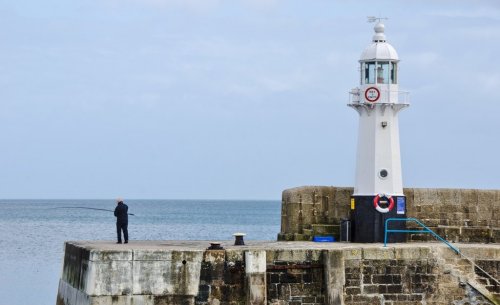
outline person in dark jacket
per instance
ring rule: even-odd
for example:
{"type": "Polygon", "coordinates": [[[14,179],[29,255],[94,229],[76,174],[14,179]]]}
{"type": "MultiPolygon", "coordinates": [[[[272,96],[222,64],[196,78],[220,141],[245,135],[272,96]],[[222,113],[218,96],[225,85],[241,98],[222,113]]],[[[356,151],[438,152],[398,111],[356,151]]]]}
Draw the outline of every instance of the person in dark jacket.
{"type": "Polygon", "coordinates": [[[117,205],[114,211],[114,214],[117,219],[116,223],[118,244],[122,243],[121,233],[123,230],[124,243],[128,243],[128,205],[124,204],[122,199],[117,199],[117,205]]]}

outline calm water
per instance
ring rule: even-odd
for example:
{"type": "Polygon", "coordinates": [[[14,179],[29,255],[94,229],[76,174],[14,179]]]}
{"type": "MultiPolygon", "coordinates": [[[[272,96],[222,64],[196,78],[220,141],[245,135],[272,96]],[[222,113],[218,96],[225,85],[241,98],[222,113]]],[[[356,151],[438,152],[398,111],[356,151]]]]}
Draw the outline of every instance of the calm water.
{"type": "MultiPolygon", "coordinates": [[[[63,242],[67,240],[116,240],[115,219],[112,212],[67,208],[57,209],[57,207],[84,207],[114,209],[115,205],[114,200],[0,200],[0,305],[24,305],[29,304],[54,305],[62,266],[63,250],[63,242]]],[[[247,240],[275,240],[280,228],[280,201],[227,201],[205,200],[128,200],[129,211],[137,216],[129,216],[129,240],[233,240],[232,232],[247,232],[247,240]]]]}

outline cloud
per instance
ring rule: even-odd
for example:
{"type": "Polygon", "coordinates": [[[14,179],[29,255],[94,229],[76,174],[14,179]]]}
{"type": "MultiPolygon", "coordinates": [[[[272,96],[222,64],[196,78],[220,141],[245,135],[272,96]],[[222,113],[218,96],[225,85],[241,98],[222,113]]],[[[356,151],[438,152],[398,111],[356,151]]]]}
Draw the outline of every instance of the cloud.
{"type": "Polygon", "coordinates": [[[464,27],[461,31],[461,33],[467,37],[482,40],[486,39],[487,40],[499,40],[500,38],[500,26],[494,25],[487,25],[485,26],[470,26],[464,27]]]}
{"type": "Polygon", "coordinates": [[[343,52],[337,51],[332,51],[328,52],[325,56],[325,62],[328,66],[333,67],[338,67],[339,65],[346,64],[346,63],[351,66],[356,64],[356,63],[360,56],[363,50],[362,49],[358,51],[343,52]]]}
{"type": "Polygon", "coordinates": [[[485,19],[500,20],[500,9],[494,8],[490,8],[482,7],[477,9],[469,10],[459,10],[461,9],[446,10],[432,11],[429,15],[433,16],[451,18],[460,18],[481,19],[485,19]]]}
{"type": "Polygon", "coordinates": [[[493,93],[496,94],[498,90],[499,87],[500,89],[500,74],[498,73],[481,73],[477,75],[477,85],[484,90],[489,93],[493,93]]]}
{"type": "Polygon", "coordinates": [[[267,89],[268,91],[275,92],[283,92],[288,91],[293,89],[293,84],[289,80],[278,78],[262,77],[259,81],[263,88],[267,89]]]}
{"type": "MultiPolygon", "coordinates": [[[[267,11],[274,10],[283,0],[242,0],[238,1],[230,0],[125,0],[129,2],[156,8],[178,8],[187,10],[192,12],[201,13],[211,12],[216,9],[224,5],[227,6],[235,4],[237,5],[241,5],[245,8],[257,11],[267,11]]],[[[123,0],[108,0],[108,2],[117,7],[123,4],[123,0]]]]}
{"type": "Polygon", "coordinates": [[[256,96],[260,91],[255,86],[247,84],[233,83],[226,83],[222,91],[224,95],[232,96],[233,95],[238,96],[249,97],[256,96]]]}
{"type": "Polygon", "coordinates": [[[247,6],[254,9],[262,10],[266,10],[273,9],[279,4],[280,0],[243,0],[243,3],[247,6]]]}
{"type": "MultiPolygon", "coordinates": [[[[128,0],[128,2],[137,3],[143,5],[161,8],[180,8],[196,12],[204,12],[211,11],[217,7],[221,4],[222,0],[128,0]]],[[[121,5],[122,1],[120,0],[110,0],[110,4],[111,3],[117,6],[121,5]]]]}
{"type": "Polygon", "coordinates": [[[412,65],[423,68],[427,68],[435,65],[439,60],[439,56],[437,53],[433,52],[419,52],[421,53],[405,54],[404,57],[405,64],[412,65]]]}

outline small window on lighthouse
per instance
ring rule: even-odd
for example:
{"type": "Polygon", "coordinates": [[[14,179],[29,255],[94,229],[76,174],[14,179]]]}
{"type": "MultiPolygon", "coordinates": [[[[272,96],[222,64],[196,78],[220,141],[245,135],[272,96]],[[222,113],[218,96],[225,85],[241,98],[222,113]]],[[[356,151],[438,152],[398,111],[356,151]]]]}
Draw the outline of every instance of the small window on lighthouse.
{"type": "Polygon", "coordinates": [[[378,62],[377,65],[377,83],[380,84],[388,84],[389,82],[389,62],[378,62]]]}
{"type": "Polygon", "coordinates": [[[375,62],[366,62],[364,65],[364,72],[365,84],[375,84],[375,62]]]}
{"type": "Polygon", "coordinates": [[[388,171],[386,169],[382,169],[381,171],[380,169],[379,175],[382,179],[387,177],[388,175],[388,171]]]}

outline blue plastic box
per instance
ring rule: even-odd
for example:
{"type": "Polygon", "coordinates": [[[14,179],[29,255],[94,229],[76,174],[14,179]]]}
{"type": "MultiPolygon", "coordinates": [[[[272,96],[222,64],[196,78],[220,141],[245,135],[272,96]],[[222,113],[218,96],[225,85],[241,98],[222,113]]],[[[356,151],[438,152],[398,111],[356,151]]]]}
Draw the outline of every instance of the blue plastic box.
{"type": "Polygon", "coordinates": [[[335,236],[314,236],[313,239],[314,242],[334,242],[336,241],[334,237],[335,236]]]}

